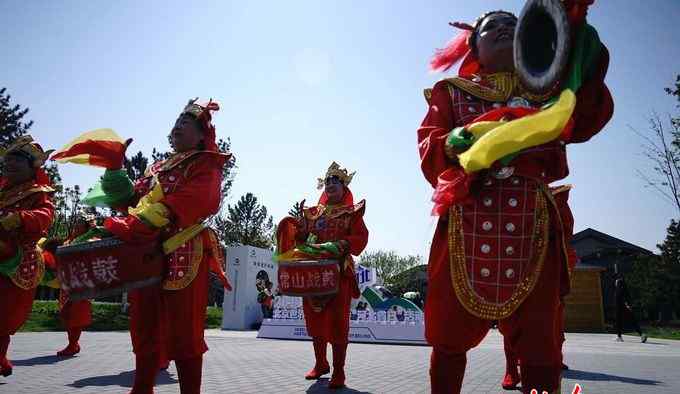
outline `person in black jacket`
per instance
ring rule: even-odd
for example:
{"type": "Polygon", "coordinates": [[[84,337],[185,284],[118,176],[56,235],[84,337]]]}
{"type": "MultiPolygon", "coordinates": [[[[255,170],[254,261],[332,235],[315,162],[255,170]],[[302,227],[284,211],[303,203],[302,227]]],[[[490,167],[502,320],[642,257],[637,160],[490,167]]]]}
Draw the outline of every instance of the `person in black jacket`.
{"type": "Polygon", "coordinates": [[[646,342],[647,338],[646,334],[643,333],[635,316],[630,305],[630,299],[624,279],[622,274],[618,273],[615,277],[615,291],[616,313],[616,329],[617,335],[616,342],[623,342],[622,333],[623,327],[625,323],[625,319],[628,318],[636,332],[640,335],[642,344],[646,342]]]}

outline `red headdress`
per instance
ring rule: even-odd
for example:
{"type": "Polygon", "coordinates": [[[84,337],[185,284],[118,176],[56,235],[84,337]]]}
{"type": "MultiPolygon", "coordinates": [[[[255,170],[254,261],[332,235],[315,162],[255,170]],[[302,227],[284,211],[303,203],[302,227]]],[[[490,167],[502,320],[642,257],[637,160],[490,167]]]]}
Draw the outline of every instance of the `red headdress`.
{"type": "Polygon", "coordinates": [[[217,111],[220,109],[219,103],[211,99],[206,103],[197,103],[198,98],[190,99],[181,114],[189,114],[195,117],[201,124],[205,133],[204,144],[205,151],[219,151],[216,142],[216,134],[215,127],[212,123],[212,112],[217,111]]]}
{"type": "MultiPolygon", "coordinates": [[[[430,69],[433,71],[447,71],[464,57],[467,60],[463,63],[469,63],[468,59],[472,56],[470,49],[469,40],[474,31],[474,27],[465,23],[454,22],[449,24],[452,26],[461,29],[457,36],[455,37],[443,48],[436,50],[435,54],[430,62],[430,69]]],[[[461,72],[463,67],[461,65],[461,72]]]]}
{"type": "Polygon", "coordinates": [[[435,54],[430,61],[430,69],[433,71],[446,71],[463,59],[457,75],[464,76],[469,76],[478,73],[481,68],[476,55],[471,49],[471,44],[474,39],[481,22],[489,15],[497,13],[502,13],[514,16],[511,12],[498,10],[489,12],[484,14],[477,19],[474,26],[463,22],[451,22],[448,24],[461,30],[458,35],[451,40],[444,48],[436,50],[435,54]]]}

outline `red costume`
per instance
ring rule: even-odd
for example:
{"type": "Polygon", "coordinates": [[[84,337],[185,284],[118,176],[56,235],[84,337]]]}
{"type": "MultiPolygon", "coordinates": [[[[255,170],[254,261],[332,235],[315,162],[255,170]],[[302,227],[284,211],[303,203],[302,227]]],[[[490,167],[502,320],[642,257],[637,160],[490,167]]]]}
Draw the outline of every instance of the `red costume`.
{"type": "MultiPolygon", "coordinates": [[[[211,112],[220,109],[214,101],[200,106],[192,99],[180,116],[190,115],[200,122],[203,134],[203,146],[198,150],[175,153],[166,160],[155,163],[147,169],[145,176],[134,184],[133,197],[116,209],[128,208],[129,216],[108,218],[103,225],[106,229],[127,243],[163,241],[166,265],[165,276],[160,284],[134,290],[129,293],[130,309],[130,330],[136,361],[135,380],[132,393],[139,394],[152,393],[156,375],[161,364],[174,359],[178,370],[180,389],[183,394],[200,392],[202,369],[202,356],[208,349],[204,339],[204,329],[208,292],[209,269],[217,272],[224,286],[229,288],[221,268],[222,254],[214,232],[200,224],[218,211],[221,199],[222,168],[231,155],[220,152],[215,142],[215,129],[211,122],[211,112]],[[175,245],[169,251],[167,243],[173,240],[175,245]]],[[[108,177],[117,171],[107,171],[102,181],[102,186],[108,177]]],[[[115,170],[116,166],[111,163],[104,163],[109,170],[115,170]]],[[[112,188],[103,187],[104,192],[112,188]]]]}
{"type": "Polygon", "coordinates": [[[526,92],[512,74],[484,75],[471,51],[461,66],[462,75],[438,82],[431,91],[426,91],[429,110],[418,131],[418,138],[421,167],[426,179],[435,189],[436,212],[440,214],[429,257],[427,301],[425,305],[426,339],[433,347],[430,372],[433,393],[460,393],[466,362],[466,352],[482,341],[490,327],[490,321],[498,320],[501,333],[511,340],[522,369],[523,391],[528,394],[532,390],[552,392],[559,389],[561,358],[557,339],[560,298],[569,288],[568,245],[571,229],[563,209],[547,185],[568,176],[565,144],[587,141],[605,125],[611,116],[613,104],[604,80],[608,64],[608,51],[601,45],[594,68],[576,94],[576,106],[572,116],[571,133],[562,135],[560,139],[522,150],[506,165],[497,160],[488,170],[467,174],[460,165],[449,138],[453,128],[464,126],[486,113],[514,102],[533,107],[540,106],[545,99],[526,92]]]}
{"type": "Polygon", "coordinates": [[[41,167],[48,154],[27,135],[16,140],[14,144],[7,149],[6,156],[21,150],[21,154],[31,159],[36,175],[34,179],[19,185],[9,186],[6,179],[0,180],[0,358],[0,375],[9,376],[12,372],[12,366],[7,358],[7,354],[10,338],[26,321],[31,311],[36,288],[42,279],[45,268],[42,256],[37,247],[37,241],[46,234],[53,221],[54,206],[51,197],[53,192],[48,177],[41,167]]]}
{"type": "MultiPolygon", "coordinates": [[[[568,265],[568,269],[571,274],[578,260],[576,252],[570,243],[571,238],[573,235],[573,227],[574,223],[572,214],[567,202],[570,187],[551,188],[565,231],[568,265]]],[[[506,359],[506,371],[502,383],[502,387],[507,390],[514,390],[521,382],[521,378],[520,367],[515,347],[517,338],[504,337],[504,351],[506,359]]],[[[565,309],[564,298],[569,292],[569,282],[562,281],[560,288],[560,300],[555,318],[555,322],[554,326],[555,330],[554,337],[559,355],[559,361],[563,369],[567,368],[563,361],[563,354],[562,349],[565,338],[564,334],[565,324],[565,309]]]]}
{"type": "Polygon", "coordinates": [[[363,220],[365,209],[365,200],[354,205],[352,193],[346,186],[352,178],[334,162],[325,178],[338,177],[343,184],[344,192],[342,202],[336,206],[329,205],[326,193],[322,195],[317,206],[302,209],[303,220],[290,217],[284,218],[279,225],[277,233],[278,251],[285,252],[297,245],[305,243],[312,235],[314,243],[321,244],[329,242],[336,244],[342,263],[339,290],[331,299],[307,297],[303,298],[303,307],[308,335],[312,337],[316,361],[313,369],[307,373],[306,379],[317,379],[331,370],[326,357],[327,344],[331,342],[333,353],[333,373],[328,388],[339,388],[344,387],[345,376],[344,369],[349,330],[349,314],[351,299],[360,296],[355,276],[352,255],[359,255],[368,243],[368,231],[363,220]]]}
{"type": "MultiPolygon", "coordinates": [[[[80,352],[80,348],[79,341],[82,331],[92,323],[91,301],[88,298],[76,301],[71,300],[67,291],[60,289],[58,302],[59,304],[59,312],[62,323],[67,332],[68,340],[68,345],[63,349],[57,352],[58,356],[68,357],[73,356],[80,352]]],[[[59,262],[53,254],[47,251],[43,251],[46,262],[50,260],[54,260],[55,269],[59,262]]],[[[72,244],[79,235],[73,235],[63,242],[64,246],[72,244]]]]}

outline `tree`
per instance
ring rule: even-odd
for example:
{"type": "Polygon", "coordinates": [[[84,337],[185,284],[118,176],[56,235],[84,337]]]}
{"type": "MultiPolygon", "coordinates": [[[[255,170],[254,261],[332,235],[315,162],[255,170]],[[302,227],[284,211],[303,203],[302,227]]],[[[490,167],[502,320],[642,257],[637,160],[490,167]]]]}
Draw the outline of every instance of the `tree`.
{"type": "Polygon", "coordinates": [[[80,187],[76,185],[72,187],[63,187],[61,178],[56,165],[48,165],[46,170],[52,182],[52,185],[55,190],[53,201],[55,206],[53,223],[48,232],[48,237],[59,238],[66,238],[70,232],[79,214],[83,211],[84,207],[81,203],[82,197],[80,187]]]}
{"type": "Polygon", "coordinates": [[[648,316],[653,319],[666,320],[670,319],[673,311],[680,315],[680,221],[672,220],[667,230],[667,236],[663,243],[658,245],[661,255],[644,256],[634,261],[631,273],[626,277],[634,304],[638,307],[648,316]]]}
{"type": "MultiPolygon", "coordinates": [[[[226,163],[222,170],[221,196],[223,200],[227,199],[230,193],[233,183],[235,176],[236,161],[233,155],[230,160],[226,163]]],[[[217,145],[220,152],[229,152],[231,147],[231,143],[229,138],[225,139],[227,140],[220,139],[217,141],[217,145]]]]}
{"type": "Polygon", "coordinates": [[[226,246],[235,245],[247,245],[264,248],[273,248],[272,235],[274,228],[273,217],[269,215],[265,206],[260,205],[256,197],[251,193],[247,193],[233,206],[227,205],[227,216],[218,216],[215,220],[217,225],[216,228],[226,246]]]}
{"type": "Polygon", "coordinates": [[[294,203],[293,207],[288,211],[288,215],[292,217],[300,219],[301,217],[302,219],[302,214],[304,206],[303,205],[303,201],[294,203]]]}
{"type": "Polygon", "coordinates": [[[366,252],[361,255],[359,263],[366,267],[375,268],[378,276],[382,279],[385,286],[389,288],[394,285],[396,276],[402,272],[422,263],[422,258],[419,256],[400,256],[393,250],[388,251],[380,250],[366,252]]]}
{"type": "Polygon", "coordinates": [[[665,282],[664,293],[666,304],[680,316],[680,221],[672,220],[667,230],[667,234],[666,238],[662,244],[657,246],[661,252],[661,260],[662,270],[665,275],[663,279],[665,282]]]}
{"type": "MultiPolygon", "coordinates": [[[[142,178],[148,165],[148,158],[144,156],[140,150],[136,155],[132,156],[130,159],[124,158],[124,166],[126,170],[127,174],[130,179],[134,181],[138,179],[142,178]]],[[[155,153],[155,147],[154,150],[155,153]]]]}
{"type": "Polygon", "coordinates": [[[153,162],[157,162],[165,160],[169,158],[172,154],[172,152],[168,151],[164,151],[164,152],[156,150],[156,148],[153,148],[152,153],[152,160],[153,162]]]}
{"type": "Polygon", "coordinates": [[[26,134],[33,124],[33,121],[24,122],[24,118],[30,109],[27,108],[22,109],[19,104],[11,105],[11,96],[6,93],[6,88],[0,88],[0,143],[6,145],[21,135],[26,134]]]}
{"type": "Polygon", "coordinates": [[[426,263],[421,265],[417,265],[394,276],[392,282],[390,289],[396,296],[403,296],[404,293],[414,291],[420,293],[421,299],[425,299],[427,291],[427,267],[426,263]]]}
{"type": "MultiPolygon", "coordinates": [[[[642,146],[643,154],[652,164],[652,170],[648,172],[641,170],[636,170],[637,175],[644,181],[646,187],[652,188],[658,194],[676,207],[678,215],[680,215],[680,117],[669,117],[668,126],[665,126],[659,115],[653,114],[650,120],[650,126],[651,134],[647,134],[635,131],[643,140],[642,146]]],[[[665,88],[666,92],[680,100],[680,75],[678,75],[674,88],[665,88]]]]}
{"type": "MultiPolygon", "coordinates": [[[[680,102],[680,75],[676,76],[675,86],[674,86],[670,88],[665,88],[666,93],[672,96],[675,96],[678,101],[680,102]]],[[[674,119],[677,123],[678,119],[678,118],[674,119]]],[[[680,107],[680,104],[678,104],[678,107],[680,107]]]]}
{"type": "MultiPolygon", "coordinates": [[[[668,319],[671,311],[680,314],[680,221],[672,219],[667,231],[667,236],[663,243],[658,245],[661,255],[640,259],[634,263],[631,279],[633,291],[638,298],[635,302],[651,316],[658,313],[660,320],[668,319]]],[[[645,181],[646,186],[651,188],[676,207],[676,214],[680,215],[680,116],[669,117],[667,126],[656,113],[650,120],[651,135],[636,133],[643,138],[643,154],[652,164],[651,174],[637,170],[638,175],[645,181]]],[[[676,107],[680,108],[680,75],[678,75],[673,86],[664,90],[679,101],[676,107]]]]}

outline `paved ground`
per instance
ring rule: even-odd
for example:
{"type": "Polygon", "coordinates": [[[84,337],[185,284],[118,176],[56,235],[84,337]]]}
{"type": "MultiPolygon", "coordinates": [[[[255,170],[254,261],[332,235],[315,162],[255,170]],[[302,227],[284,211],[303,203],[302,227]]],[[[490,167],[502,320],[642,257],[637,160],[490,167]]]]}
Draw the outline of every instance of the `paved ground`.
{"type": "MultiPolygon", "coordinates": [[[[79,393],[128,393],[133,379],[133,361],[128,332],[91,333],[85,332],[81,342],[84,351],[77,357],[61,361],[52,355],[65,341],[65,333],[24,333],[13,337],[9,354],[15,365],[13,376],[0,379],[0,393],[79,393]]],[[[640,344],[637,338],[624,336],[626,343],[614,343],[611,335],[583,334],[568,334],[565,350],[567,363],[573,368],[564,375],[562,393],[570,393],[575,383],[580,383],[584,393],[680,393],[680,341],[650,339],[647,344],[640,344]]],[[[327,379],[312,383],[301,378],[312,364],[313,358],[310,342],[255,339],[255,332],[227,332],[212,330],[206,332],[210,349],[204,363],[203,393],[326,393],[327,379]]],[[[348,388],[341,393],[427,393],[429,389],[427,369],[430,349],[426,347],[385,345],[349,344],[348,388]]],[[[503,368],[503,356],[500,336],[492,331],[479,348],[470,353],[463,393],[499,393],[503,368]]],[[[157,380],[157,393],[179,393],[176,370],[173,365],[169,370],[160,374],[157,380]]]]}

